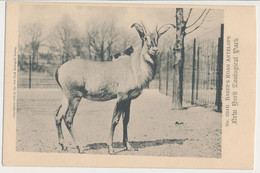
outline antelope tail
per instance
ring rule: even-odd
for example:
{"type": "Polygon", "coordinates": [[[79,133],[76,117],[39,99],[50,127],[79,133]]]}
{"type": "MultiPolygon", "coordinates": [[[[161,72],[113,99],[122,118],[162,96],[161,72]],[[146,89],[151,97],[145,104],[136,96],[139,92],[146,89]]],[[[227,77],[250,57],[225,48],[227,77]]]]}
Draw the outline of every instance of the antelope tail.
{"type": "Polygon", "coordinates": [[[59,81],[58,76],[58,69],[60,68],[58,68],[55,73],[55,78],[57,83],[60,87],[61,88],[62,88],[59,81]]]}

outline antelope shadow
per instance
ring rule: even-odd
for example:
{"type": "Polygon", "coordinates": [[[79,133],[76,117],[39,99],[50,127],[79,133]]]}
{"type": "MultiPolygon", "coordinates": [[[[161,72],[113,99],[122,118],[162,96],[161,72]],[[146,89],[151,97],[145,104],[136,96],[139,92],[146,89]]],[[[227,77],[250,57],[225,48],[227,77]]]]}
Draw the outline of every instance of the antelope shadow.
{"type": "MultiPolygon", "coordinates": [[[[184,139],[161,139],[150,141],[130,141],[130,143],[134,150],[137,151],[141,148],[152,147],[164,145],[170,144],[174,144],[183,145],[184,142],[190,139],[186,138],[184,139]]],[[[88,145],[84,147],[84,151],[91,150],[98,150],[110,147],[105,143],[94,143],[92,144],[88,144],[88,145]]],[[[116,152],[114,154],[124,151],[125,151],[125,147],[124,147],[122,142],[114,142],[113,145],[113,147],[121,150],[116,152]],[[119,149],[124,149],[122,150],[119,149]]]]}

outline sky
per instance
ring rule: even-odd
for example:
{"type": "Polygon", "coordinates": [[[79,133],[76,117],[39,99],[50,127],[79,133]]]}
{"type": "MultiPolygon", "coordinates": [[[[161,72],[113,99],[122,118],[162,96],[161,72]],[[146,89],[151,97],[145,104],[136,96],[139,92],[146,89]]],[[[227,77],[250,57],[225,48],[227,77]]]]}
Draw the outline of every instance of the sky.
{"type": "MultiPolygon", "coordinates": [[[[20,26],[26,25],[32,23],[41,23],[43,27],[43,31],[44,35],[46,35],[53,31],[55,27],[64,16],[69,16],[73,20],[76,25],[75,28],[81,34],[85,34],[88,23],[96,23],[109,22],[113,21],[117,27],[122,28],[131,33],[136,34],[135,30],[130,28],[133,23],[140,23],[141,20],[147,27],[151,31],[155,30],[156,25],[161,26],[168,23],[172,23],[175,24],[175,8],[171,7],[161,8],[157,8],[156,6],[142,7],[137,6],[133,7],[126,6],[122,7],[100,6],[86,5],[78,4],[80,5],[70,4],[63,4],[41,5],[37,4],[33,5],[29,4],[27,5],[21,5],[19,12],[20,16],[19,20],[20,22],[20,26]]],[[[217,38],[219,34],[220,23],[224,23],[224,10],[211,10],[202,26],[193,33],[186,38],[187,40],[192,39],[195,37],[209,37],[217,38]]],[[[194,8],[193,10],[188,24],[192,24],[200,15],[204,9],[198,8],[194,8]]],[[[171,35],[174,39],[174,30],[167,32],[168,36],[171,35]]],[[[184,9],[184,17],[186,17],[188,13],[189,9],[184,9]]]]}

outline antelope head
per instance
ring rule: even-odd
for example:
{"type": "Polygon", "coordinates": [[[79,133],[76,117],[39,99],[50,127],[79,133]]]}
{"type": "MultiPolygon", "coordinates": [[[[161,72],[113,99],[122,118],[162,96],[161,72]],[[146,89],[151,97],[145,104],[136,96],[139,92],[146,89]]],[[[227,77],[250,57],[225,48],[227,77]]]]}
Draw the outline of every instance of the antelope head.
{"type": "Polygon", "coordinates": [[[135,27],[142,41],[142,47],[146,47],[147,53],[151,56],[157,56],[158,54],[158,42],[160,37],[169,30],[172,26],[169,24],[163,26],[158,30],[156,26],[156,31],[152,33],[147,29],[146,28],[142,22],[141,25],[137,23],[135,23],[130,27],[135,27]]]}

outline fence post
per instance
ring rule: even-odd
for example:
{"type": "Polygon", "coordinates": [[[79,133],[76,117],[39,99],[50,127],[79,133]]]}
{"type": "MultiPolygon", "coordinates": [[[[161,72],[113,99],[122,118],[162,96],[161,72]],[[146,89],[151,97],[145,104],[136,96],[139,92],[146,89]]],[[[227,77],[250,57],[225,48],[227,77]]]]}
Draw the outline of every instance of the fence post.
{"type": "Polygon", "coordinates": [[[207,81],[206,85],[207,83],[206,88],[208,91],[210,87],[209,84],[210,86],[210,56],[209,55],[205,57],[208,58],[206,60],[207,66],[206,64],[207,70],[207,75],[206,80],[207,78],[206,82],[207,81]]]}
{"type": "Polygon", "coordinates": [[[216,100],[215,104],[218,112],[222,112],[222,91],[223,69],[223,42],[224,28],[224,24],[221,24],[221,35],[219,39],[218,40],[218,51],[217,68],[217,72],[216,89],[216,100]]]}
{"type": "Polygon", "coordinates": [[[195,63],[196,59],[195,61],[196,53],[196,39],[194,39],[193,48],[193,58],[192,62],[193,60],[192,65],[192,87],[191,102],[192,106],[194,103],[194,93],[195,79],[195,67],[196,61],[195,63]]]}
{"type": "Polygon", "coordinates": [[[199,48],[198,46],[197,53],[197,67],[196,71],[197,69],[197,73],[196,86],[196,100],[198,100],[198,94],[199,80],[199,48]]]}
{"type": "Polygon", "coordinates": [[[166,95],[168,95],[168,85],[169,71],[169,51],[167,54],[167,64],[166,68],[167,66],[166,71],[166,95]]]}
{"type": "Polygon", "coordinates": [[[158,69],[159,73],[159,91],[161,91],[161,58],[162,54],[160,54],[159,59],[159,71],[158,69]]]}
{"type": "Polygon", "coordinates": [[[29,83],[29,90],[31,87],[31,76],[32,66],[32,62],[31,55],[29,55],[29,81],[28,79],[29,83]]]}

